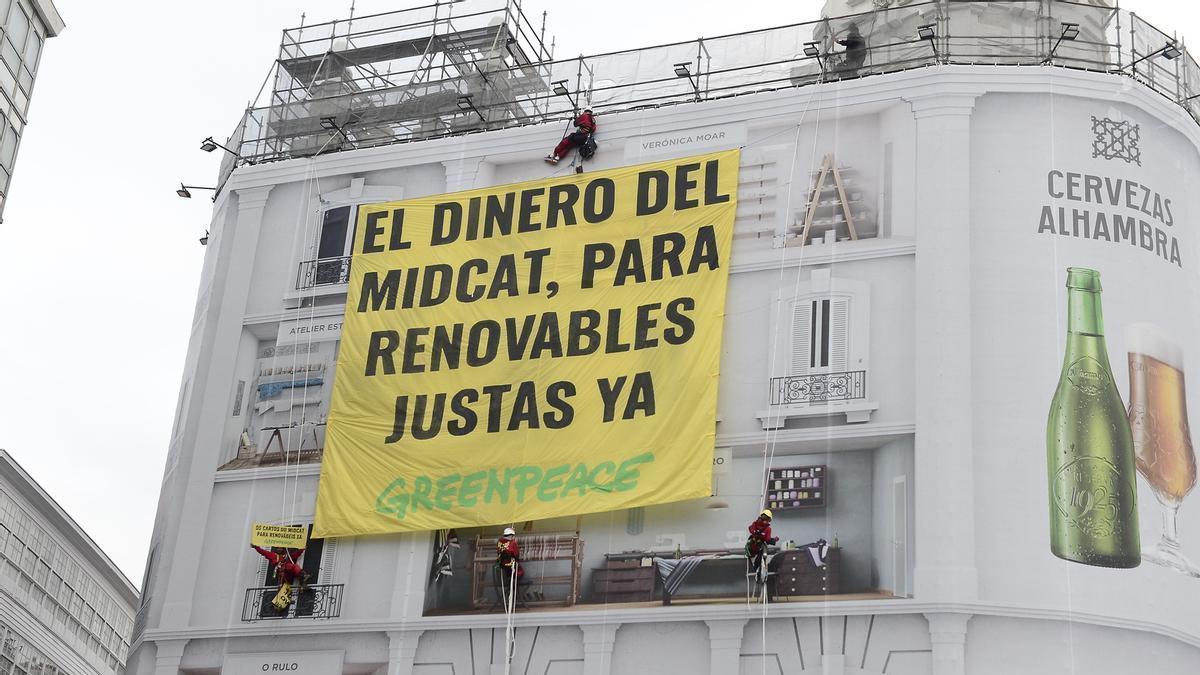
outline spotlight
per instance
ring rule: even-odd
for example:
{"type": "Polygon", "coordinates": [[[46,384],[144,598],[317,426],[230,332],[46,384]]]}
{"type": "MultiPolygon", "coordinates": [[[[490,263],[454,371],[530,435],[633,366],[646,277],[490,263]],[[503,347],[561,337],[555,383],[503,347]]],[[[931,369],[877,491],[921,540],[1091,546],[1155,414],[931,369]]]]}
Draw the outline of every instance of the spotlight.
{"type": "Polygon", "coordinates": [[[1044,65],[1051,63],[1059,47],[1063,41],[1072,41],[1078,38],[1079,32],[1078,23],[1062,22],[1062,27],[1060,35],[1055,42],[1046,58],[1041,62],[1044,65]]]}
{"type": "Polygon", "coordinates": [[[701,97],[698,79],[700,74],[695,77],[690,72],[690,63],[685,62],[675,64],[673,69],[676,76],[682,78],[687,78],[693,88],[695,100],[700,101],[701,97]]]}
{"type": "Polygon", "coordinates": [[[216,187],[194,186],[188,186],[181,183],[180,188],[176,192],[177,195],[182,198],[186,198],[190,199],[192,197],[191,190],[205,190],[216,191],[216,187]]]}
{"type": "Polygon", "coordinates": [[[567,80],[553,81],[552,91],[555,95],[566,97],[571,104],[573,109],[577,109],[577,105],[567,86],[567,80]]]}
{"type": "Polygon", "coordinates": [[[819,43],[814,41],[815,42],[808,42],[804,44],[803,54],[808,57],[816,57],[820,55],[820,52],[818,47],[819,43]]]}
{"type": "Polygon", "coordinates": [[[218,143],[210,136],[204,139],[201,144],[200,149],[206,152],[212,152],[219,148],[234,156],[239,159],[242,159],[238,153],[225,146],[218,143]]]}
{"type": "Polygon", "coordinates": [[[928,42],[933,51],[935,63],[940,63],[940,55],[937,46],[936,36],[937,38],[936,28],[934,24],[926,24],[917,27],[917,34],[920,40],[928,42]]]}
{"type": "Polygon", "coordinates": [[[206,246],[208,242],[209,236],[209,232],[206,230],[205,234],[200,238],[199,237],[199,242],[202,246],[206,246]]]}
{"type": "Polygon", "coordinates": [[[320,117],[320,126],[324,129],[330,131],[340,131],[339,127],[336,121],[335,117],[320,117]]]}
{"type": "Polygon", "coordinates": [[[1173,60],[1182,56],[1183,52],[1176,42],[1172,41],[1157,51],[1146,54],[1136,59],[1129,64],[1121,68],[1122,71],[1128,69],[1133,70],[1136,74],[1136,66],[1143,61],[1160,55],[1167,60],[1173,60]]]}

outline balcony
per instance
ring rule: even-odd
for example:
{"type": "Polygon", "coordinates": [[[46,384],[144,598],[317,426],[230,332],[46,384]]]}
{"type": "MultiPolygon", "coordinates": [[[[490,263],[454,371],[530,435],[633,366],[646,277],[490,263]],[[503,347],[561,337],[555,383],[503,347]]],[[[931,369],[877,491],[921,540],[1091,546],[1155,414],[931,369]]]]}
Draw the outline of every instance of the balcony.
{"type": "Polygon", "coordinates": [[[301,618],[330,619],[339,617],[344,584],[313,584],[305,587],[301,592],[297,586],[292,589],[292,602],[286,612],[279,613],[271,603],[278,590],[278,586],[250,588],[246,590],[241,619],[245,622],[301,618]]]}
{"type": "Polygon", "coordinates": [[[771,382],[771,405],[783,405],[827,403],[831,401],[847,401],[866,398],[866,371],[827,373],[773,378],[771,382]]]}
{"type": "Polygon", "coordinates": [[[858,370],[771,378],[770,384],[769,409],[756,415],[766,429],[782,429],[788,419],[806,417],[826,417],[845,413],[847,423],[868,422],[873,411],[878,409],[878,404],[866,400],[866,370],[858,370]]]}
{"type": "Polygon", "coordinates": [[[351,256],[328,258],[304,261],[299,264],[296,282],[296,290],[304,290],[319,287],[346,284],[349,279],[351,256]]]}

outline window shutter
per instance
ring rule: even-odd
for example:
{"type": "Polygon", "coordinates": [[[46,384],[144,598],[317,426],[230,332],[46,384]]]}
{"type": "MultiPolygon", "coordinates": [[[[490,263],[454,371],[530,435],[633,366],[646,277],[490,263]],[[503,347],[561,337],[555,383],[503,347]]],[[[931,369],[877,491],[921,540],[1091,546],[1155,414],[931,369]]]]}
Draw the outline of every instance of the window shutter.
{"type": "Polygon", "coordinates": [[[337,538],[328,538],[323,540],[323,544],[324,548],[321,559],[319,573],[323,583],[336,583],[336,579],[334,576],[334,571],[337,554],[338,542],[337,538]]]}
{"type": "Polygon", "coordinates": [[[811,361],[813,332],[812,299],[806,298],[792,302],[792,330],[791,335],[792,345],[791,376],[802,375],[809,373],[811,369],[811,361]]]}
{"type": "Polygon", "coordinates": [[[849,364],[849,328],[848,323],[850,297],[835,297],[830,300],[830,323],[828,332],[829,338],[829,372],[847,372],[849,364]]]}
{"type": "Polygon", "coordinates": [[[259,582],[258,586],[266,586],[272,584],[271,571],[267,560],[256,552],[254,553],[259,559],[259,564],[256,573],[256,578],[259,582]]]}

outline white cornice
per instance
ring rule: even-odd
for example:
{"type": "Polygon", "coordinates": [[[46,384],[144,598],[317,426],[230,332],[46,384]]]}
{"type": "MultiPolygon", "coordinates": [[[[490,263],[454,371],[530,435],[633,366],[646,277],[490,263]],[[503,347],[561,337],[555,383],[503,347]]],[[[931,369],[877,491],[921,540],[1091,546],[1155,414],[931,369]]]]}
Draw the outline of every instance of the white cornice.
{"type": "Polygon", "coordinates": [[[321,463],[311,463],[297,466],[278,466],[229,470],[220,470],[214,473],[213,483],[282,478],[294,479],[299,477],[320,476],[321,463]]]}
{"type": "MultiPolygon", "coordinates": [[[[1006,618],[1070,622],[1158,634],[1200,648],[1200,636],[1163,623],[1048,607],[1026,607],[994,602],[955,603],[951,602],[925,602],[908,599],[777,603],[764,607],[760,604],[701,604],[628,608],[603,606],[565,611],[516,613],[512,616],[513,627],[572,626],[685,622],[716,620],[761,619],[781,619],[815,617],[959,613],[1006,618]]],[[[506,625],[506,615],[496,614],[420,617],[409,619],[350,621],[317,619],[262,622],[171,630],[147,630],[143,640],[156,642],[172,640],[344,634],[414,630],[426,631],[500,628],[506,625]]]]}
{"type": "Polygon", "coordinates": [[[916,243],[909,239],[880,238],[827,244],[811,244],[801,247],[743,250],[735,247],[730,268],[731,274],[761,271],[776,271],[782,267],[810,266],[900,256],[916,255],[916,243]]]}
{"type": "Polygon", "coordinates": [[[345,312],[345,305],[343,304],[325,305],[298,310],[294,309],[287,309],[273,312],[245,315],[244,324],[248,326],[253,325],[272,324],[284,321],[294,321],[298,318],[303,319],[337,316],[342,316],[345,312]]]}
{"type": "Polygon", "coordinates": [[[863,440],[872,440],[882,442],[895,438],[911,435],[917,431],[915,423],[876,423],[854,424],[805,429],[756,431],[725,434],[718,433],[716,439],[716,447],[760,446],[768,442],[776,446],[786,444],[797,444],[809,442],[829,442],[863,440]]]}

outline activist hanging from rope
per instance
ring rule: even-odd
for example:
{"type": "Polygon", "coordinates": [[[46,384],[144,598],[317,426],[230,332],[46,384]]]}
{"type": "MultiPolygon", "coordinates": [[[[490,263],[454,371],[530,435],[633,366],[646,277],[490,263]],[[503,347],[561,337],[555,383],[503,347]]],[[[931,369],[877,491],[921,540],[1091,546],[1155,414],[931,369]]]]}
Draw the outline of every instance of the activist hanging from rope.
{"type": "Polygon", "coordinates": [[[588,160],[594,155],[596,148],[594,137],[597,128],[596,121],[591,109],[587,108],[573,120],[573,124],[577,131],[566,134],[550,155],[546,156],[545,161],[551,164],[556,164],[569,153],[571,149],[577,148],[581,157],[588,160]]]}
{"type": "Polygon", "coordinates": [[[255,544],[250,544],[252,548],[265,558],[272,567],[274,576],[280,583],[279,588],[271,602],[276,611],[283,615],[287,612],[292,602],[292,589],[294,584],[299,583],[299,593],[303,593],[307,576],[303,569],[298,562],[305,549],[292,549],[282,548],[277,551],[265,549],[255,544]]]}

